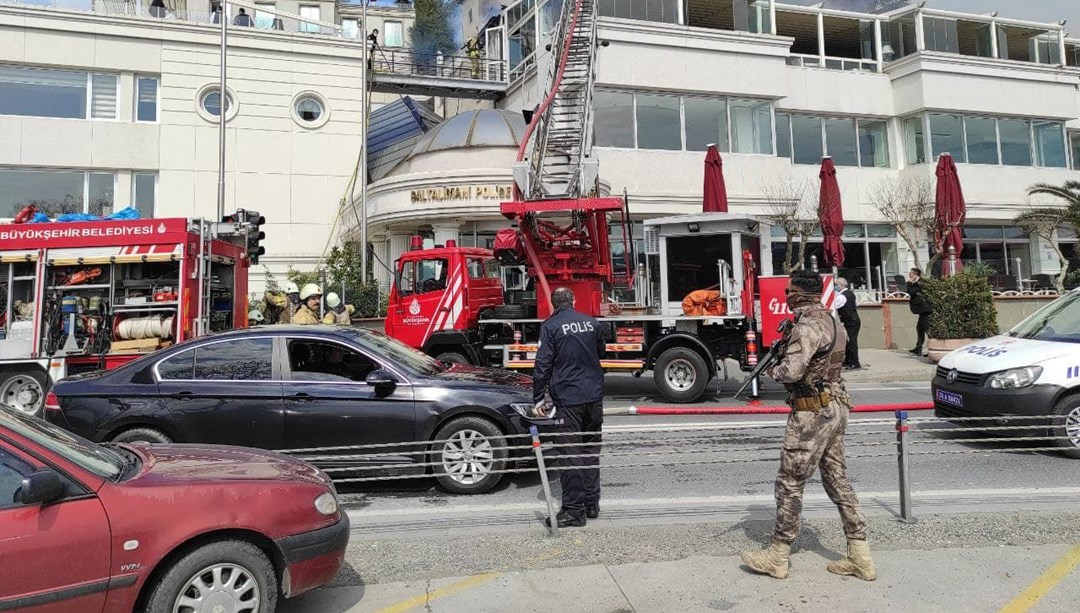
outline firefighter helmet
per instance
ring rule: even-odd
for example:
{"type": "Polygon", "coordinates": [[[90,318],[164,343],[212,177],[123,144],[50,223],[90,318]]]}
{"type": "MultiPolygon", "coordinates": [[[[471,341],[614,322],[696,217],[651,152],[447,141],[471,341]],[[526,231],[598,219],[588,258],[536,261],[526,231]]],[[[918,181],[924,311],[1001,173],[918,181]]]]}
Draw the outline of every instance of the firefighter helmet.
{"type": "Polygon", "coordinates": [[[289,281],[284,284],[284,292],[287,294],[299,293],[299,290],[295,282],[289,281]]]}
{"type": "Polygon", "coordinates": [[[258,323],[262,323],[265,319],[262,313],[258,309],[254,309],[249,312],[248,317],[249,321],[253,321],[258,323]]]}
{"type": "Polygon", "coordinates": [[[322,295],[322,289],[316,284],[310,283],[305,285],[301,291],[299,297],[303,302],[312,297],[318,297],[322,295]]]}
{"type": "Polygon", "coordinates": [[[325,300],[327,307],[332,309],[338,307],[341,303],[340,297],[335,292],[331,292],[326,295],[325,300]]]}

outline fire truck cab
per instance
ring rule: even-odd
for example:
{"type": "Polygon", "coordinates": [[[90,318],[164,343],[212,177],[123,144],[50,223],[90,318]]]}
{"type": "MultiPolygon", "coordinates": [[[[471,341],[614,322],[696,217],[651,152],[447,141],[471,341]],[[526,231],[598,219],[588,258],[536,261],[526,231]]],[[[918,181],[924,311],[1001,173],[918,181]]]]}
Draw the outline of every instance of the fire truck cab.
{"type": "Polygon", "coordinates": [[[14,224],[0,225],[0,402],[34,415],[40,412],[52,382],[79,372],[111,368],[159,348],[206,333],[247,325],[248,224],[219,224],[177,217],[137,220],[14,224]]]}

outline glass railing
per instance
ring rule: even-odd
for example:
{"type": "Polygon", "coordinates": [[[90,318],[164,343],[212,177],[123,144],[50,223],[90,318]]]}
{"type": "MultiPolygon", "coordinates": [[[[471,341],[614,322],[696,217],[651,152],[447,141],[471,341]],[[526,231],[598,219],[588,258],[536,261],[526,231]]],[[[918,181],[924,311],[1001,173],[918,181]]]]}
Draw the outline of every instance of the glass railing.
{"type": "Polygon", "coordinates": [[[859,59],[799,54],[791,54],[787,59],[787,64],[793,66],[821,68],[836,70],[870,72],[874,73],[878,72],[878,65],[876,61],[871,59],[859,59]]]}

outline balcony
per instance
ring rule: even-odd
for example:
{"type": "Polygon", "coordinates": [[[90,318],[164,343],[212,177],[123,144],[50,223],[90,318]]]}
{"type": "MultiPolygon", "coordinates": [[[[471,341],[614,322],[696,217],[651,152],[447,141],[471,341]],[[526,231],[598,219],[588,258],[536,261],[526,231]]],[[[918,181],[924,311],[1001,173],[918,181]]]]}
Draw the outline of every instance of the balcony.
{"type": "Polygon", "coordinates": [[[492,100],[500,99],[507,89],[507,67],[505,61],[482,58],[471,58],[464,55],[423,54],[410,50],[392,49],[377,49],[372,54],[372,92],[420,96],[435,96],[492,100]]]}

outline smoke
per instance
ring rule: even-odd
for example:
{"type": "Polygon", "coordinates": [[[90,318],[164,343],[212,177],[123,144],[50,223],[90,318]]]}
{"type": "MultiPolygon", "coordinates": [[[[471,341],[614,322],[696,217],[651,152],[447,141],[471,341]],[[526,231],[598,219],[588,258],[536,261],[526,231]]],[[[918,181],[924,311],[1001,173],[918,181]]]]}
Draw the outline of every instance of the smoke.
{"type": "Polygon", "coordinates": [[[464,31],[463,12],[461,4],[453,0],[450,0],[447,9],[447,22],[454,39],[454,43],[460,48],[464,43],[465,38],[464,31]]]}

